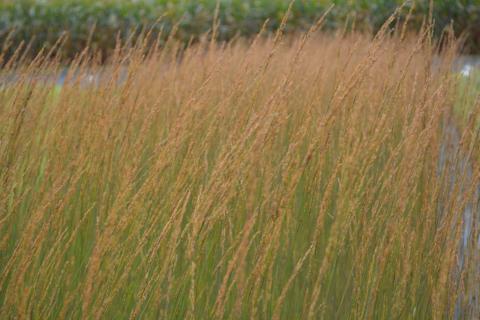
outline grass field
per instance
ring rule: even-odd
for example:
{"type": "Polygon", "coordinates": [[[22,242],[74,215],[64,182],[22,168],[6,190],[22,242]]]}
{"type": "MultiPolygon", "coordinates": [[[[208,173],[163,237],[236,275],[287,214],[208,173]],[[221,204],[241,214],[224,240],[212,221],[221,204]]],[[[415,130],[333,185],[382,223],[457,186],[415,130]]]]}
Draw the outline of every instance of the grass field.
{"type": "MultiPolygon", "coordinates": [[[[459,77],[450,71],[457,49],[444,47],[439,68],[431,68],[436,51],[427,34],[389,37],[381,31],[375,38],[360,35],[332,36],[310,33],[294,38],[275,37],[248,42],[242,39],[223,45],[201,43],[179,52],[174,40],[161,50],[118,49],[109,62],[111,69],[106,80],[95,86],[82,85],[81,76],[101,67],[85,56],[72,65],[63,88],[33,80],[37,74],[53,72],[61,66],[47,59],[7,64],[2,72],[14,69],[22,76],[13,84],[0,89],[0,319],[76,319],[445,319],[459,312],[468,318],[478,312],[468,298],[478,282],[468,273],[476,263],[466,254],[464,267],[458,268],[459,244],[462,238],[464,208],[474,201],[480,168],[473,160],[470,178],[448,169],[478,152],[478,96],[458,106],[459,77]],[[445,167],[439,165],[449,128],[456,125],[455,108],[472,110],[458,130],[461,146],[445,167]]],[[[478,223],[465,249],[475,251],[478,223]]]]}

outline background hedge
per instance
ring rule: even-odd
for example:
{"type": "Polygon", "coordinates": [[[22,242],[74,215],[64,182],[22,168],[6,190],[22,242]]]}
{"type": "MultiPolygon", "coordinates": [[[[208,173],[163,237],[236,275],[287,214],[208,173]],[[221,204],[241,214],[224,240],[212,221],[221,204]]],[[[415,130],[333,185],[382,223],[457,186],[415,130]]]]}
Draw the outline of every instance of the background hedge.
{"type": "MultiPolygon", "coordinates": [[[[217,0],[114,0],[106,1],[84,0],[29,0],[23,1],[13,0],[0,3],[0,44],[10,43],[12,49],[22,42],[31,42],[31,54],[37,52],[42,46],[51,47],[66,30],[68,34],[63,53],[66,58],[72,57],[82,49],[90,38],[91,46],[107,54],[114,48],[115,40],[118,33],[124,39],[128,37],[136,27],[151,27],[160,16],[164,17],[161,22],[154,27],[156,31],[163,29],[167,34],[174,23],[180,21],[177,35],[179,39],[187,41],[191,38],[197,38],[211,29],[217,0]],[[90,32],[95,24],[95,32],[90,32]]],[[[334,1],[312,0],[296,0],[286,31],[292,31],[305,29],[320,16],[331,3],[337,4],[329,15],[326,24],[327,29],[333,30],[344,27],[346,21],[355,21],[356,28],[375,32],[402,1],[396,0],[338,0],[334,1]]],[[[219,15],[219,39],[226,40],[236,35],[249,36],[258,32],[265,20],[269,17],[268,31],[276,30],[290,0],[221,0],[219,15]]],[[[457,34],[467,33],[465,52],[480,53],[480,0],[436,0],[434,4],[433,16],[436,22],[436,35],[440,34],[441,30],[452,22],[457,34]]],[[[419,28],[424,17],[428,14],[429,0],[410,1],[402,14],[406,15],[409,8],[415,1],[415,9],[411,24],[412,28],[419,28]]]]}

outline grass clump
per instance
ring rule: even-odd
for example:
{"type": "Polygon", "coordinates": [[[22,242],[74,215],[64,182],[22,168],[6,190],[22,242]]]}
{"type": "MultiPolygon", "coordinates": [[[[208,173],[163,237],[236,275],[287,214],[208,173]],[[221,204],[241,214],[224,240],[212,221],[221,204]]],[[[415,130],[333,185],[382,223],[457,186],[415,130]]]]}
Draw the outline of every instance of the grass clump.
{"type": "MultiPolygon", "coordinates": [[[[431,69],[435,49],[426,35],[403,39],[379,33],[374,39],[363,35],[319,36],[312,33],[285,42],[279,31],[275,38],[247,43],[241,40],[223,45],[197,44],[179,52],[173,41],[164,50],[120,47],[110,59],[107,75],[97,86],[86,86],[81,79],[93,70],[105,70],[85,55],[73,63],[61,90],[52,97],[53,86],[35,80],[35,74],[57,70],[57,63],[40,58],[22,67],[20,80],[0,90],[0,318],[92,318],[131,319],[236,318],[280,319],[450,318],[456,313],[473,316],[477,306],[471,304],[471,268],[458,266],[464,208],[473,202],[480,171],[474,166],[470,178],[449,169],[470,156],[449,146],[449,165],[438,165],[454,118],[456,78],[449,70],[456,48],[445,49],[439,69],[431,69]]],[[[468,150],[478,149],[477,132],[467,125],[459,133],[468,150]]],[[[465,255],[465,266],[475,265],[471,255],[465,255]]]]}

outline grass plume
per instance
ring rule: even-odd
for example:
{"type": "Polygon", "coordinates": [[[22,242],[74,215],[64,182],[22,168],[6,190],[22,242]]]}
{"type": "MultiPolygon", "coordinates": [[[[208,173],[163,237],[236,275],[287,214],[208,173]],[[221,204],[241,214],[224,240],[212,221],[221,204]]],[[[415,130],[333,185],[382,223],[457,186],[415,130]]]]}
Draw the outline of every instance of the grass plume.
{"type": "MultiPolygon", "coordinates": [[[[62,88],[57,91],[52,83],[39,79],[37,75],[56,73],[60,67],[54,60],[41,58],[2,69],[5,76],[15,67],[19,79],[0,88],[0,318],[86,318],[135,319],[230,318],[287,319],[452,318],[456,304],[472,314],[477,313],[466,298],[465,280],[472,277],[467,268],[458,269],[459,245],[462,236],[464,208],[473,202],[480,172],[477,161],[471,161],[471,174],[450,170],[475,157],[478,146],[478,130],[475,119],[457,127],[463,146],[444,151],[449,130],[455,125],[459,81],[450,68],[456,53],[455,44],[443,48],[441,67],[431,68],[436,51],[426,34],[391,36],[384,31],[374,38],[356,34],[332,36],[314,34],[316,27],[303,37],[281,40],[281,31],[273,38],[257,38],[251,45],[240,39],[223,45],[205,42],[183,49],[171,40],[164,49],[118,48],[106,67],[84,53],[71,65],[62,88]],[[442,153],[449,152],[448,165],[440,166],[442,153]],[[94,74],[103,78],[94,85],[88,82],[94,74]]],[[[477,223],[472,238],[479,235],[477,223]]]]}

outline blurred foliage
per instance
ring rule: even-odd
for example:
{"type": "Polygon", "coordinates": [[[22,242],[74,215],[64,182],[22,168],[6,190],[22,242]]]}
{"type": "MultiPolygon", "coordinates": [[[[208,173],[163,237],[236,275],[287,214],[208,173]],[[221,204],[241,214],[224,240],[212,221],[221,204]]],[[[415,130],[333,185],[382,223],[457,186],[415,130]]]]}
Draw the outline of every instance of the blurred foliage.
{"type": "MultiPolygon", "coordinates": [[[[83,49],[88,42],[92,48],[107,54],[113,49],[117,38],[126,39],[144,29],[152,29],[165,35],[171,31],[173,25],[178,22],[178,31],[175,37],[185,41],[196,39],[211,30],[215,14],[217,0],[108,0],[104,1],[86,0],[4,0],[0,7],[0,42],[4,47],[9,43],[11,51],[22,42],[31,43],[31,53],[38,52],[41,47],[50,48],[65,31],[68,35],[64,47],[63,53],[68,59],[83,49]],[[162,21],[157,23],[160,16],[162,21]]],[[[357,29],[375,32],[402,1],[398,0],[329,0],[296,0],[293,5],[286,30],[290,32],[307,29],[332,3],[336,5],[326,20],[326,28],[331,30],[354,26],[357,29]]],[[[266,19],[269,19],[267,31],[274,31],[278,26],[289,4],[290,0],[220,0],[218,39],[227,40],[237,35],[249,36],[258,32],[266,19]]],[[[439,36],[444,28],[452,23],[457,35],[463,34],[467,35],[465,52],[480,52],[480,0],[445,0],[434,2],[433,17],[436,23],[435,35],[439,36]]],[[[402,11],[401,17],[405,17],[412,5],[414,7],[410,25],[413,29],[418,29],[429,12],[429,0],[410,1],[402,11]]]]}

